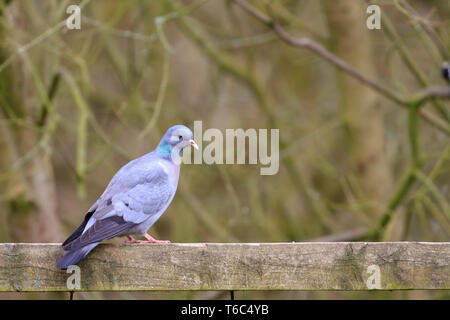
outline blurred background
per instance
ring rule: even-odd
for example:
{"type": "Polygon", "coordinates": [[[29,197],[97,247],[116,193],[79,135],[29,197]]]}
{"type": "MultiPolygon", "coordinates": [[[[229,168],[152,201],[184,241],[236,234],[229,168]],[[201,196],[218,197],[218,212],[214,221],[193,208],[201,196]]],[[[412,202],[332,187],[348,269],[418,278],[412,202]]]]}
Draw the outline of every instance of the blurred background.
{"type": "MultiPolygon", "coordinates": [[[[350,77],[312,51],[287,44],[275,32],[230,0],[140,0],[122,1],[0,0],[0,242],[62,242],[81,222],[86,211],[101,194],[115,172],[127,162],[154,149],[165,131],[172,125],[183,124],[193,129],[194,120],[203,120],[203,128],[280,128],[280,171],[274,176],[260,176],[259,165],[183,165],[177,195],[165,214],[148,232],[157,239],[169,239],[173,242],[274,242],[319,240],[332,241],[450,241],[450,178],[449,99],[431,99],[421,107],[437,121],[432,123],[420,117],[414,131],[408,125],[408,109],[350,77]],[[68,16],[65,9],[72,4],[81,5],[81,30],[68,30],[63,22],[68,16]],[[408,181],[410,168],[419,172],[408,181]]],[[[414,97],[423,87],[448,85],[441,75],[441,65],[448,57],[450,45],[450,1],[444,0],[386,1],[340,0],[261,0],[248,2],[258,10],[277,22],[292,36],[310,38],[352,66],[366,77],[383,85],[400,97],[414,97]],[[366,26],[368,4],[378,4],[381,9],[381,29],[369,30],[366,26]]],[[[236,299],[401,298],[450,298],[449,293],[440,291],[376,292],[290,292],[235,292],[236,299]]],[[[162,298],[229,299],[228,292],[180,292],[102,293],[75,293],[75,299],[158,299],[162,298]]],[[[67,293],[0,293],[0,299],[68,299],[67,293]]]]}

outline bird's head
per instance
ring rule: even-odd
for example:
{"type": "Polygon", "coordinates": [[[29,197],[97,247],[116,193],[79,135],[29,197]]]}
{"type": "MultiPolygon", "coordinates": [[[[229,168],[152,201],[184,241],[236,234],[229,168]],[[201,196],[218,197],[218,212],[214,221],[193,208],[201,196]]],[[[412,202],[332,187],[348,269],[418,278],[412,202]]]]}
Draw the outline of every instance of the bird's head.
{"type": "Polygon", "coordinates": [[[191,146],[198,150],[198,146],[193,139],[193,134],[191,130],[187,127],[183,125],[175,125],[167,130],[160,142],[158,146],[157,151],[158,155],[165,157],[172,157],[173,162],[175,157],[179,157],[182,150],[186,147],[191,146]]]}

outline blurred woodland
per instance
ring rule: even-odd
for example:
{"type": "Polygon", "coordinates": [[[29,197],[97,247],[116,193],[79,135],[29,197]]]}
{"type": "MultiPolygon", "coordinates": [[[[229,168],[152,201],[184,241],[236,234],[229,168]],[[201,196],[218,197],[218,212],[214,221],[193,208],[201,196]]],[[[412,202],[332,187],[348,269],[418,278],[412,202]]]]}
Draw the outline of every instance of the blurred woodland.
{"type": "MultiPolygon", "coordinates": [[[[165,214],[149,231],[153,237],[178,242],[280,242],[321,240],[326,241],[450,241],[450,108],[448,84],[441,75],[442,62],[450,59],[450,0],[391,0],[379,1],[349,0],[151,0],[110,1],[0,0],[0,242],[62,242],[81,222],[86,211],[101,194],[114,173],[125,163],[154,149],[168,127],[182,123],[193,129],[193,120],[203,120],[203,128],[280,128],[280,171],[274,176],[261,176],[257,165],[186,165],[182,166],[177,195],[165,214]],[[71,3],[81,6],[81,30],[68,30],[65,25],[66,9],[71,3]],[[366,26],[368,4],[378,4],[381,9],[381,29],[369,30],[366,26]]],[[[408,291],[403,292],[236,292],[236,299],[270,298],[274,299],[357,298],[449,298],[449,292],[408,291]]],[[[75,299],[229,298],[227,292],[180,292],[102,293],[75,293],[75,299]]],[[[68,297],[60,293],[0,294],[0,298],[39,299],[68,297]]]]}

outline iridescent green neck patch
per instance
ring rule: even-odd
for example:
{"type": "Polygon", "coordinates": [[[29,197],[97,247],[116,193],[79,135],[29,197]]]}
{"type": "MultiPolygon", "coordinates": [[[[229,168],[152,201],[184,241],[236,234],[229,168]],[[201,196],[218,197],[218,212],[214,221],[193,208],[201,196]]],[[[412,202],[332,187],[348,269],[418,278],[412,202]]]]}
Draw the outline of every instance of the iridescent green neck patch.
{"type": "Polygon", "coordinates": [[[164,143],[160,145],[157,150],[157,154],[161,156],[170,156],[171,154],[171,146],[166,143],[164,143]]]}

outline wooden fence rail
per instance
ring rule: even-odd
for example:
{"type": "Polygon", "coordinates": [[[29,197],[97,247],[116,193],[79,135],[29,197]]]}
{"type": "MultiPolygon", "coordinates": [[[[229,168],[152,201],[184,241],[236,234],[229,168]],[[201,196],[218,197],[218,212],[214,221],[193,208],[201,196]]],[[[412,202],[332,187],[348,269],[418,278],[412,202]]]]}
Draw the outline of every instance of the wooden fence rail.
{"type": "Polygon", "coordinates": [[[92,251],[79,265],[79,270],[60,270],[55,267],[56,261],[64,254],[59,244],[44,244],[8,243],[0,244],[0,291],[136,291],[141,290],[337,290],[450,289],[450,243],[400,242],[312,242],[308,243],[204,243],[144,244],[102,244],[92,251]]]}

